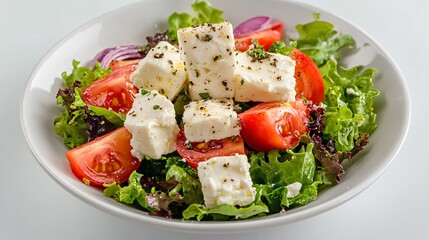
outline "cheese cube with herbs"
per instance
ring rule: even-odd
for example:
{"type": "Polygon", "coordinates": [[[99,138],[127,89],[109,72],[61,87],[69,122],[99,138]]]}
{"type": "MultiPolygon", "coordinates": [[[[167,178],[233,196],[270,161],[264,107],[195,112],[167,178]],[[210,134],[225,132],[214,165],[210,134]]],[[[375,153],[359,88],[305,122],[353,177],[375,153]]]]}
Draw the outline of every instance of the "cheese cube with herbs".
{"type": "Polygon", "coordinates": [[[251,186],[253,185],[249,170],[250,166],[246,155],[234,155],[236,156],[219,157],[215,157],[199,163],[197,168],[204,198],[205,205],[209,208],[224,204],[245,206],[251,204],[255,198],[255,189],[251,186]]]}
{"type": "Polygon", "coordinates": [[[170,100],[172,100],[176,97],[183,87],[187,78],[187,75],[184,64],[180,57],[180,54],[177,48],[167,42],[162,41],[149,51],[146,57],[139,62],[138,67],[131,75],[130,78],[131,82],[137,87],[152,90],[156,90],[170,100]]]}
{"type": "Polygon", "coordinates": [[[180,54],[185,63],[188,74],[189,82],[189,92],[192,100],[197,100],[204,99],[209,97],[218,99],[225,98],[232,98],[234,95],[234,85],[233,76],[234,78],[235,50],[233,28],[231,24],[226,22],[215,24],[206,24],[194,27],[183,28],[178,30],[178,37],[180,54]]]}
{"type": "Polygon", "coordinates": [[[186,105],[183,116],[184,130],[185,135],[188,141],[193,142],[207,142],[211,140],[216,140],[239,135],[240,131],[240,126],[237,114],[234,110],[234,104],[231,99],[221,100],[211,99],[213,100],[205,100],[193,101],[186,105]]]}
{"type": "Polygon", "coordinates": [[[238,52],[236,55],[235,90],[235,100],[243,102],[254,101],[266,102],[281,101],[294,101],[296,93],[295,88],[296,81],[294,77],[295,67],[295,61],[290,58],[290,57],[279,54],[267,53],[264,58],[255,59],[255,57],[247,53],[238,52]]]}
{"type": "Polygon", "coordinates": [[[160,159],[162,155],[170,153],[175,151],[176,140],[179,130],[175,117],[175,111],[172,102],[155,90],[150,91],[142,90],[136,95],[132,108],[127,114],[124,126],[129,130],[132,135],[131,143],[132,149],[131,154],[141,160],[142,160],[144,156],[148,156],[154,159],[160,159]]]}

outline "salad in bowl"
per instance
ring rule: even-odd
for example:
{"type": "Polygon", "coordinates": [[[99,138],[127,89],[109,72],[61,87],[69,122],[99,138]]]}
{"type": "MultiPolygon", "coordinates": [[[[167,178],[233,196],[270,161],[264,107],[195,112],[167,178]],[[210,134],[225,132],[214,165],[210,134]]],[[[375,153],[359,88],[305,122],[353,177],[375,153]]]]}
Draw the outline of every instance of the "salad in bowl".
{"type": "Polygon", "coordinates": [[[223,11],[204,1],[197,1],[192,4],[193,13],[172,13],[166,21],[168,28],[146,38],[146,43],[111,46],[89,59],[73,59],[71,71],[64,71],[60,80],[63,84],[57,93],[56,100],[61,112],[54,120],[54,130],[68,149],[65,154],[72,172],[82,183],[101,191],[104,195],[154,216],[201,221],[223,221],[255,218],[288,211],[308,204],[317,199],[319,192],[339,184],[346,173],[344,162],[353,161],[355,156],[367,146],[370,136],[377,128],[373,101],[379,94],[372,81],[377,69],[363,66],[344,67],[340,63],[343,52],[356,46],[352,36],[338,32],[330,22],[321,20],[319,13],[314,13],[313,20],[296,25],[297,36],[288,36],[284,30],[288,23],[267,15],[256,15],[235,25],[223,18],[223,11]]]}

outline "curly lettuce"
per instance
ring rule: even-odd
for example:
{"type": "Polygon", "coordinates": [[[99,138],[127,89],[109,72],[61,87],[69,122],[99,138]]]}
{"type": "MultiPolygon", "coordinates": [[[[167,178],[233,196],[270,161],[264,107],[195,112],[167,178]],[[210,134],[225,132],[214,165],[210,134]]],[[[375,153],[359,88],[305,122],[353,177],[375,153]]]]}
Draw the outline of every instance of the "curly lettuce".
{"type": "Polygon", "coordinates": [[[311,57],[318,67],[323,66],[328,60],[332,59],[339,60],[341,56],[340,54],[340,50],[345,47],[353,47],[355,43],[354,39],[350,35],[338,33],[334,28],[334,25],[328,22],[319,20],[319,14],[314,14],[315,20],[305,24],[298,24],[296,28],[299,34],[299,38],[291,40],[291,45],[293,45],[301,51],[311,57]]]}
{"type": "Polygon", "coordinates": [[[99,63],[96,63],[93,68],[81,66],[79,66],[80,62],[73,60],[72,64],[73,68],[70,74],[63,72],[62,77],[65,88],[58,91],[57,96],[57,104],[62,110],[61,115],[54,119],[54,130],[57,135],[63,138],[64,144],[70,148],[74,148],[83,144],[97,137],[105,134],[123,125],[125,115],[114,112],[103,108],[87,105],[82,98],[82,91],[92,83],[102,78],[112,71],[109,69],[103,69],[99,63]]]}
{"type": "Polygon", "coordinates": [[[219,23],[225,21],[222,17],[223,11],[212,7],[210,3],[205,1],[200,1],[196,0],[191,6],[194,12],[193,16],[187,13],[179,13],[175,12],[170,16],[168,20],[169,28],[167,32],[167,36],[172,42],[177,44],[177,30],[181,28],[188,27],[205,23],[219,23]]]}
{"type": "Polygon", "coordinates": [[[361,135],[366,133],[370,134],[374,132],[377,127],[376,119],[376,115],[374,111],[373,104],[374,98],[379,95],[379,90],[375,89],[372,81],[373,77],[376,72],[374,68],[363,69],[359,66],[349,69],[342,67],[338,67],[335,61],[329,60],[324,66],[320,68],[321,73],[324,79],[325,87],[325,104],[327,105],[325,115],[325,127],[323,131],[323,138],[334,140],[336,149],[340,151],[351,151],[355,146],[355,142],[361,135]]]}

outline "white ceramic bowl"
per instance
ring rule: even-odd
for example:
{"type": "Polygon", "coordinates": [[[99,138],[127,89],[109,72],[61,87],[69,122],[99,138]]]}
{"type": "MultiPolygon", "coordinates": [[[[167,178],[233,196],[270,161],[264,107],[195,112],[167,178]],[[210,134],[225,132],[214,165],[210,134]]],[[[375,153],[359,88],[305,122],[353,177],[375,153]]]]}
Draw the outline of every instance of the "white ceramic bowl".
{"type": "Polygon", "coordinates": [[[319,214],[335,207],[352,198],[365,189],[380,175],[393,159],[399,150],[405,138],[410,120],[410,99],[405,80],[398,67],[382,47],[362,30],[352,24],[325,11],[302,3],[274,0],[264,1],[263,7],[259,7],[260,0],[239,0],[231,1],[211,0],[212,5],[225,11],[224,18],[235,24],[255,15],[269,15],[281,20],[287,25],[287,34],[296,34],[294,26],[313,20],[313,13],[317,12],[321,14],[321,19],[333,23],[338,31],[352,35],[356,41],[359,51],[343,59],[343,63],[347,66],[361,65],[374,67],[379,70],[374,80],[375,87],[381,90],[381,95],[376,98],[375,106],[378,117],[379,128],[370,138],[370,143],[365,150],[357,156],[352,165],[346,169],[346,174],[340,184],[320,194],[317,200],[305,206],[288,211],[284,214],[276,214],[252,220],[229,222],[203,222],[172,220],[149,216],[144,212],[127,206],[104,196],[100,190],[85,185],[72,174],[64,154],[66,150],[61,141],[53,132],[53,120],[59,113],[55,100],[57,91],[62,85],[58,79],[63,71],[70,71],[73,58],[84,62],[89,60],[99,51],[105,48],[123,44],[141,44],[145,42],[145,37],[166,29],[166,21],[171,12],[192,12],[190,6],[194,0],[181,1],[173,0],[146,0],[141,2],[122,8],[97,18],[72,32],[52,48],[41,60],[35,68],[30,78],[22,100],[21,115],[23,129],[29,145],[39,163],[54,180],[75,196],[104,211],[129,219],[158,227],[183,231],[204,232],[227,232],[252,230],[290,223],[319,214]]]}

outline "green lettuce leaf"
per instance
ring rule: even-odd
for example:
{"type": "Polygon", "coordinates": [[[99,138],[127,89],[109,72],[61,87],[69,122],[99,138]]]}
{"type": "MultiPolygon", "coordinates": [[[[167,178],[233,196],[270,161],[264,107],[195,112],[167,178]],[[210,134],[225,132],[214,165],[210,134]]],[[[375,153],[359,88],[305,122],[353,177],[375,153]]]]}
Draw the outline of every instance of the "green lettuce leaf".
{"type": "Polygon", "coordinates": [[[304,185],[312,184],[316,167],[314,157],[312,152],[313,144],[308,144],[306,148],[304,146],[296,153],[290,150],[282,154],[281,155],[278,149],[270,151],[267,155],[261,152],[256,154],[251,154],[250,159],[250,171],[253,182],[260,184],[275,184],[285,186],[295,182],[299,182],[304,185]]]}
{"type": "Polygon", "coordinates": [[[376,117],[373,106],[373,101],[375,97],[379,95],[379,91],[373,87],[372,79],[376,71],[373,67],[363,70],[360,66],[349,69],[338,67],[335,61],[329,60],[320,70],[325,82],[325,99],[324,103],[327,105],[325,115],[325,128],[323,132],[325,139],[334,139],[336,148],[340,151],[349,151],[353,149],[355,145],[355,141],[361,134],[366,133],[371,134],[377,128],[376,117]]]}
{"type": "Polygon", "coordinates": [[[324,182],[320,180],[320,175],[324,171],[316,171],[316,165],[313,150],[314,145],[311,142],[306,145],[302,145],[297,153],[291,150],[282,153],[278,150],[271,150],[268,154],[262,153],[252,153],[250,157],[250,173],[256,189],[256,198],[255,203],[263,202],[269,209],[270,213],[275,213],[287,208],[304,205],[316,199],[318,192],[318,186],[324,182]],[[302,187],[299,194],[292,198],[287,198],[288,189],[287,185],[300,181],[302,187]]]}
{"type": "Polygon", "coordinates": [[[227,220],[232,218],[235,219],[246,219],[254,216],[258,216],[263,214],[268,213],[268,208],[265,204],[261,203],[257,204],[253,203],[251,205],[243,207],[234,206],[230,205],[221,205],[208,209],[204,205],[198,204],[193,204],[188,207],[183,213],[183,219],[190,219],[194,218],[198,221],[202,221],[201,220],[206,217],[215,220],[227,220]]]}
{"type": "Polygon", "coordinates": [[[194,17],[187,13],[179,13],[175,12],[170,16],[168,20],[169,28],[167,32],[167,35],[172,42],[177,44],[177,30],[181,28],[188,27],[195,25],[199,25],[205,23],[219,23],[225,21],[222,17],[223,11],[215,8],[211,6],[208,2],[204,1],[200,1],[196,0],[194,4],[192,4],[192,8],[194,12],[194,17]]]}
{"type": "Polygon", "coordinates": [[[136,203],[145,209],[149,211],[154,211],[155,209],[150,206],[146,199],[147,194],[140,184],[140,180],[143,175],[135,171],[129,176],[128,186],[122,187],[118,184],[115,183],[103,185],[106,187],[103,192],[105,196],[113,198],[118,201],[123,203],[130,204],[134,204],[136,203]]]}
{"type": "Polygon", "coordinates": [[[92,122],[103,122],[104,129],[111,129],[122,126],[126,116],[104,108],[87,105],[82,98],[82,90],[92,83],[102,78],[112,71],[109,69],[103,69],[98,61],[93,68],[79,66],[79,61],[73,60],[72,64],[73,68],[70,74],[63,72],[62,76],[65,89],[60,89],[57,94],[57,104],[61,110],[61,114],[54,119],[54,130],[56,134],[63,138],[63,141],[66,146],[70,148],[74,148],[87,142],[90,137],[89,131],[90,127],[89,121],[98,118],[102,120],[92,122]]]}
{"type": "Polygon", "coordinates": [[[308,55],[319,67],[324,65],[329,59],[334,59],[339,60],[340,56],[340,51],[342,48],[355,45],[355,41],[350,35],[340,34],[334,29],[334,25],[328,22],[322,21],[319,20],[319,15],[315,13],[315,20],[305,24],[298,24],[296,28],[299,34],[299,38],[291,40],[291,44],[295,45],[298,49],[308,55]]]}
{"type": "MultiPolygon", "coordinates": [[[[171,190],[170,189],[169,195],[172,196],[177,194],[182,193],[183,199],[187,204],[198,203],[203,203],[203,196],[200,183],[197,177],[196,179],[183,168],[176,165],[172,165],[169,169],[166,175],[166,180],[169,182],[174,181],[178,182],[177,186],[171,190]]],[[[190,169],[188,166],[188,172],[190,169]]],[[[196,173],[193,174],[196,175],[196,173]]]]}

